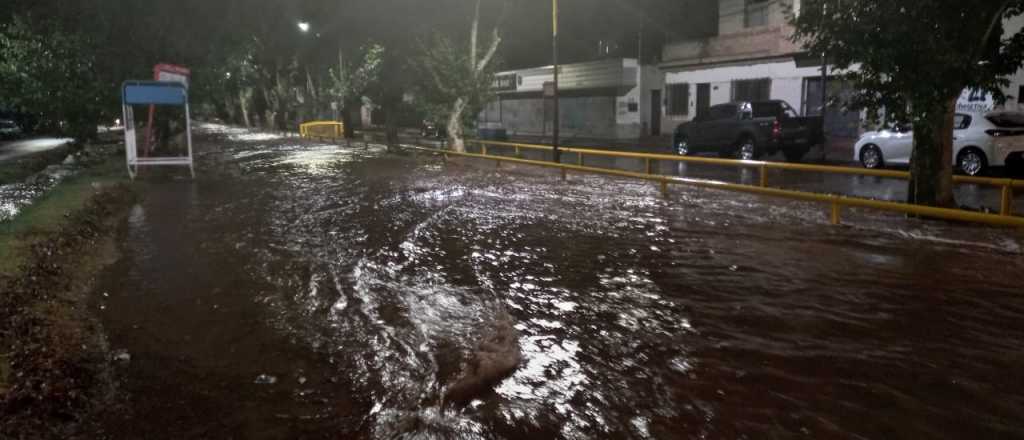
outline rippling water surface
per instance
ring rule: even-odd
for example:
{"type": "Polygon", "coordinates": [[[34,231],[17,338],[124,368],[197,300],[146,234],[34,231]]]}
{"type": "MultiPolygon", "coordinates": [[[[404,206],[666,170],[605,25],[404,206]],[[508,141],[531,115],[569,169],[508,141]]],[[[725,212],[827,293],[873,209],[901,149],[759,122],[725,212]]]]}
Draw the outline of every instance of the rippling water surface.
{"type": "Polygon", "coordinates": [[[104,275],[99,291],[112,345],[134,354],[124,371],[123,403],[110,418],[106,435],[128,438],[635,438],[1016,438],[1024,436],[1024,304],[1022,236],[1019,232],[919,222],[854,210],[845,228],[828,226],[821,206],[678,188],[667,201],[650,184],[574,175],[567,184],[549,172],[442,163],[432,158],[387,154],[382,147],[336,147],[206,126],[197,181],[153,177],[123,232],[124,261],[104,275]],[[516,357],[518,367],[510,374],[474,382],[474,365],[487,356],[516,357]],[[517,344],[488,343],[495,334],[508,334],[517,344]]]}

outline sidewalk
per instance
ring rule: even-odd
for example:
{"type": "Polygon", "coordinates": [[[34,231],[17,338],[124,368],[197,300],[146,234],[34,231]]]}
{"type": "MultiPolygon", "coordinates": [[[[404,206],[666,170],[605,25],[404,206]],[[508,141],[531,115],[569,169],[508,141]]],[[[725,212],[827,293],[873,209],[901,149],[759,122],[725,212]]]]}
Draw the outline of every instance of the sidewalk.
{"type": "MultiPolygon", "coordinates": [[[[564,147],[583,147],[595,149],[603,149],[664,154],[674,154],[670,134],[660,136],[648,136],[631,140],[587,138],[577,137],[561,139],[560,145],[564,147]]],[[[813,148],[801,162],[805,163],[832,164],[848,165],[853,163],[853,148],[857,138],[836,138],[830,139],[823,149],[821,147],[813,148]]],[[[553,139],[549,136],[510,136],[508,141],[543,145],[551,145],[553,139]]],[[[781,153],[762,158],[771,161],[786,161],[781,153]]]]}
{"type": "MultiPolygon", "coordinates": [[[[610,139],[579,137],[565,137],[560,140],[561,147],[577,147],[604,150],[612,150],[664,154],[674,154],[671,135],[666,134],[659,136],[648,136],[632,139],[610,139]]],[[[814,148],[803,158],[802,163],[839,165],[857,165],[853,157],[853,148],[857,138],[834,138],[829,140],[824,149],[820,147],[814,148]]],[[[542,145],[552,145],[552,136],[513,135],[508,137],[507,142],[542,145]]],[[[413,129],[399,129],[399,136],[404,139],[419,139],[419,132],[413,129]]],[[[781,152],[761,159],[770,161],[786,161],[781,152]]],[[[360,133],[384,134],[379,130],[360,130],[360,133]]]]}

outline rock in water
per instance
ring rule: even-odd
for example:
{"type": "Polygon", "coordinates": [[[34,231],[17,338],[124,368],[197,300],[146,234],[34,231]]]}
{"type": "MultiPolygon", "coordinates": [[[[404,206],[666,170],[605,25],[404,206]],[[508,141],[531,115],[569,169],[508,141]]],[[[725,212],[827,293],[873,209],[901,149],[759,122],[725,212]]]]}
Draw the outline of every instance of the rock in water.
{"type": "Polygon", "coordinates": [[[261,374],[255,379],[254,383],[261,385],[274,385],[277,381],[277,377],[272,375],[266,374],[261,374]]]}
{"type": "Polygon", "coordinates": [[[455,405],[463,405],[495,385],[515,371],[522,357],[518,339],[518,332],[515,328],[513,318],[503,311],[496,319],[491,328],[486,331],[472,356],[465,366],[465,370],[458,380],[448,387],[444,394],[444,402],[455,405]]]}
{"type": "Polygon", "coordinates": [[[131,361],[131,357],[130,353],[126,350],[116,350],[112,355],[112,359],[117,362],[122,363],[127,363],[131,361]]]}

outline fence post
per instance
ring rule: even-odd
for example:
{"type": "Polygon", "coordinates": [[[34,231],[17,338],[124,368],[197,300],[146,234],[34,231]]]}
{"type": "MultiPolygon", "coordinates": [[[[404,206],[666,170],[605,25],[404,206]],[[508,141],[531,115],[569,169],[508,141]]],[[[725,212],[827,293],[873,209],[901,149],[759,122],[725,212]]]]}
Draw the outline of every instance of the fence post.
{"type": "Polygon", "coordinates": [[[582,167],[583,165],[584,167],[584,157],[583,153],[577,153],[578,157],[578,165],[582,167]]]}
{"type": "Polygon", "coordinates": [[[668,183],[665,181],[661,181],[660,185],[663,198],[669,199],[669,196],[668,183]]]}
{"type": "Polygon", "coordinates": [[[1001,205],[1001,216],[1009,216],[1013,215],[1013,193],[1012,180],[1011,182],[1003,186],[1002,190],[1001,205]]]}
{"type": "Polygon", "coordinates": [[[650,158],[646,158],[645,161],[646,174],[653,174],[652,171],[652,162],[650,158]]]}
{"type": "Polygon", "coordinates": [[[838,198],[834,198],[831,205],[831,225],[840,225],[841,208],[838,202],[838,198]]]}
{"type": "Polygon", "coordinates": [[[566,181],[567,179],[567,171],[565,168],[561,168],[561,177],[563,181],[566,181]]]}
{"type": "Polygon", "coordinates": [[[760,168],[760,186],[764,188],[768,186],[768,169],[766,165],[762,165],[760,168]]]}

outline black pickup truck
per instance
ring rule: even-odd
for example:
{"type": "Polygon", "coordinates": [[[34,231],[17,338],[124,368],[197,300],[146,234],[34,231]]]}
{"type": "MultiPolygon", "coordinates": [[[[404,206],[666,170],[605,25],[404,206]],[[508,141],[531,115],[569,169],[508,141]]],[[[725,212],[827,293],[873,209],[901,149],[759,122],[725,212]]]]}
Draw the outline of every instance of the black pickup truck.
{"type": "Polygon", "coordinates": [[[748,160],[756,159],[764,155],[782,151],[788,161],[800,161],[812,146],[822,144],[822,119],[818,117],[800,117],[786,101],[772,100],[760,102],[735,102],[714,106],[691,122],[682,124],[676,129],[673,139],[673,148],[679,155],[688,155],[703,152],[717,152],[721,157],[748,160]]]}

